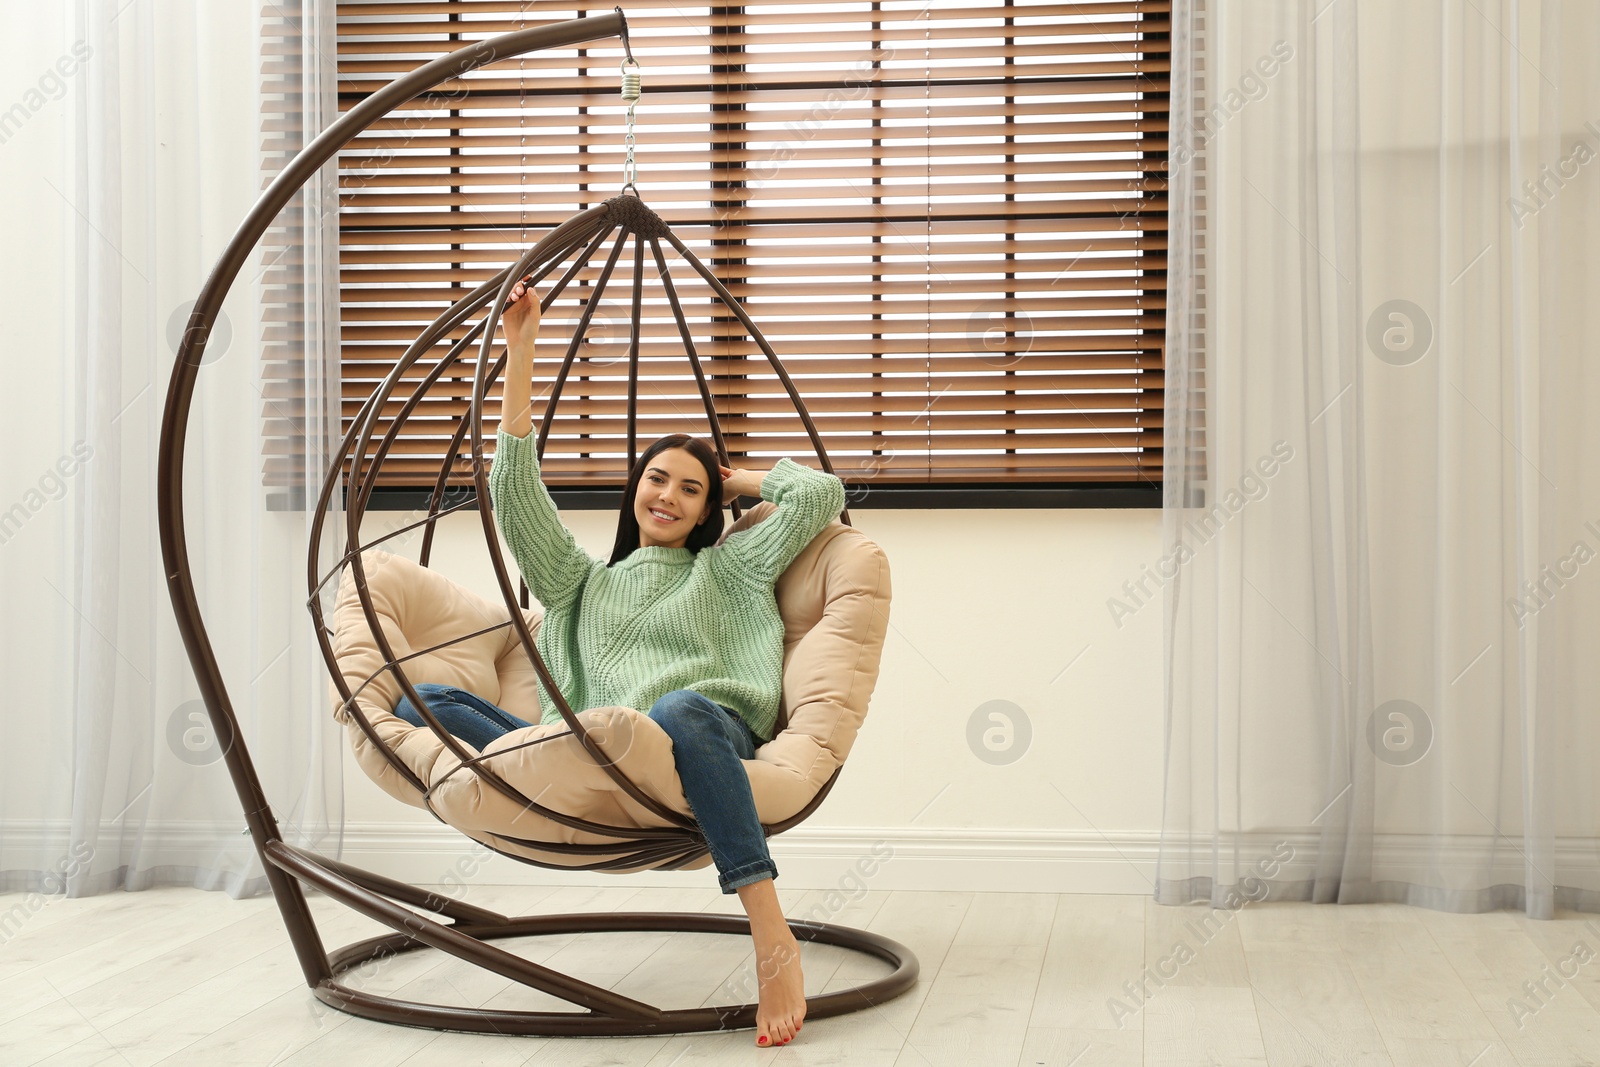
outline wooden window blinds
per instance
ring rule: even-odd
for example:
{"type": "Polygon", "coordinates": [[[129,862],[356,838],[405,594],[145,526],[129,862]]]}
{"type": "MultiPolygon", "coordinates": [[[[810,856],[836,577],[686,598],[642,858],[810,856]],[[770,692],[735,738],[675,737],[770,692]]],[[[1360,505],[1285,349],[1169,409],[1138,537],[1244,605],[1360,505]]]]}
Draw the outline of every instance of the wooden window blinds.
{"type": "MultiPolygon", "coordinates": [[[[1026,484],[1155,486],[1161,479],[1169,0],[1082,3],[828,0],[713,6],[634,0],[623,4],[644,83],[636,130],[639,193],[750,309],[799,387],[838,473],[849,483],[999,487],[1026,484]]],[[[390,114],[340,154],[340,289],[345,424],[425,324],[560,221],[621,191],[624,129],[617,42],[530,56],[485,67],[390,114]]],[[[609,11],[615,0],[580,6],[495,0],[339,3],[340,108],[348,108],[394,77],[469,41],[529,25],[609,11]]],[[[564,389],[543,466],[551,487],[618,488],[624,479],[630,289],[611,283],[564,389]]],[[[815,464],[809,440],[767,361],[684,267],[674,271],[736,466],[770,466],[780,455],[815,464]]],[[[646,256],[638,411],[640,447],[669,432],[711,436],[676,328],[646,256]]],[[[476,344],[407,421],[378,485],[431,487],[450,436],[468,410],[476,344]]],[[[548,314],[535,364],[534,396],[547,395],[604,254],[548,314]]],[[[296,458],[270,452],[267,480],[292,478],[296,458]]],[[[419,381],[448,346],[443,342],[410,372],[419,381]]],[[[491,436],[499,418],[498,385],[485,406],[491,436]]]]}

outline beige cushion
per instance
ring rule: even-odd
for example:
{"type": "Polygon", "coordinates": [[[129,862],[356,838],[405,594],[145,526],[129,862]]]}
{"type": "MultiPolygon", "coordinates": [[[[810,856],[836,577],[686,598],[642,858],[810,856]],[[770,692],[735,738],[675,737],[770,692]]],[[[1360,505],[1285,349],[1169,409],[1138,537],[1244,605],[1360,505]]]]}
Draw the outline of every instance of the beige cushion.
{"type": "MultiPolygon", "coordinates": [[[[800,812],[849,754],[875,688],[888,621],[890,581],[887,559],[879,547],[858,530],[836,520],[824,529],[781,575],[774,590],[786,631],[779,732],[744,763],[762,823],[775,823],[800,812]]],[[[471,593],[435,571],[376,547],[363,553],[366,584],[385,638],[413,686],[429,682],[463,688],[534,724],[492,741],[485,764],[530,799],[560,812],[614,826],[649,827],[666,824],[625,793],[581,748],[565,724],[540,725],[536,672],[510,625],[408,660],[411,652],[509,621],[506,606],[471,593]],[[552,735],[555,739],[529,746],[527,741],[552,735]]],[[[462,763],[429,728],[412,726],[391,714],[402,692],[367,623],[354,583],[354,566],[345,567],[334,609],[332,642],[342,676],[379,738],[432,791],[429,802],[393,767],[332,692],[336,719],[345,723],[357,762],[380,787],[402,801],[426,808],[468,835],[507,853],[562,866],[584,866],[584,858],[506,842],[493,833],[539,842],[614,843],[616,839],[561,825],[503,796],[462,763]]],[[[577,710],[592,738],[642,792],[683,815],[691,814],[675,769],[670,738],[641,708],[607,707],[577,710]]],[[[762,500],[725,531],[724,538],[769,516],[776,505],[762,500]]],[[[536,605],[524,615],[535,637],[543,609],[536,605]]],[[[705,855],[685,866],[689,870],[711,863],[705,855]]]]}

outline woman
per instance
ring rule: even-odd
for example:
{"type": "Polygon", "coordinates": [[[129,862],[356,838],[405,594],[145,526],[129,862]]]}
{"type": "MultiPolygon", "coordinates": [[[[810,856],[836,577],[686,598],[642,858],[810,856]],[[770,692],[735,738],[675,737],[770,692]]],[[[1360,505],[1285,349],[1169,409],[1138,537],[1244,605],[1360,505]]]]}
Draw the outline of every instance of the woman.
{"type": "MultiPolygon", "coordinates": [[[[540,478],[531,418],[532,351],[540,320],[538,299],[525,280],[514,286],[503,320],[508,349],[503,416],[489,480],[495,515],[524,579],[545,610],[536,645],[571,707],[650,706],[649,716],[672,738],[675,764],[692,810],[706,838],[724,893],[737,893],[752,925],[759,985],[756,1044],[785,1045],[801,1028],[805,1007],[799,946],[783,917],[773,882],[776,876],[742,764],[774,733],[781,685],[783,626],[771,589],[793,558],[844,508],[844,489],[838,478],[783,458],[768,472],[723,468],[706,443],[677,433],[648,447],[630,472],[611,560],[603,564],[577,547],[540,478]],[[723,530],[722,506],[740,495],[760,496],[779,505],[773,516],[716,544],[723,530]]],[[[479,749],[506,732],[531,725],[472,694],[448,687],[424,685],[416,689],[445,728],[479,749]]],[[[543,723],[561,722],[555,702],[540,682],[543,723]]],[[[394,714],[422,726],[421,715],[404,697],[394,714]]]]}

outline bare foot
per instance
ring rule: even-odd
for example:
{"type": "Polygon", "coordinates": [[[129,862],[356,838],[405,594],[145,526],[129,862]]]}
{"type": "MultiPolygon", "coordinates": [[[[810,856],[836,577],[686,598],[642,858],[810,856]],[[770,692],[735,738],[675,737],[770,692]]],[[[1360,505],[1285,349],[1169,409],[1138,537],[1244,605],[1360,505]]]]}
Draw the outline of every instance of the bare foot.
{"type": "Polygon", "coordinates": [[[758,1002],[756,1044],[765,1047],[781,1046],[794,1038],[800,1030],[806,1009],[799,945],[792,933],[785,928],[782,934],[757,948],[758,1002]]]}
{"type": "Polygon", "coordinates": [[[758,998],[755,1041],[758,1046],[770,1048],[785,1044],[799,1033],[806,1010],[799,944],[783,916],[772,878],[764,878],[756,882],[739,887],[737,891],[749,917],[757,964],[758,998]]]}

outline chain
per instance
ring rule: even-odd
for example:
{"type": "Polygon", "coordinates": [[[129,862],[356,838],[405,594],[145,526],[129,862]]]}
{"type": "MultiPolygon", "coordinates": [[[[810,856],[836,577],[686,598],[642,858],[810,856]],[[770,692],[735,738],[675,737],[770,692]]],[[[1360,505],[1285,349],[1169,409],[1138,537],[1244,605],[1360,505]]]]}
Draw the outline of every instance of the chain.
{"type": "Polygon", "coordinates": [[[627,106],[624,143],[626,150],[623,172],[624,181],[623,192],[631,190],[636,194],[637,167],[635,157],[635,106],[641,95],[641,76],[639,63],[630,56],[621,63],[622,84],[621,97],[627,106]]]}
{"type": "MultiPolygon", "coordinates": [[[[518,169],[519,181],[519,213],[520,235],[519,245],[525,248],[527,241],[527,198],[526,95],[525,68],[526,55],[519,57],[519,102],[518,113],[520,164],[518,169]]],[[[518,28],[524,28],[525,23],[519,22],[518,28]]]]}

